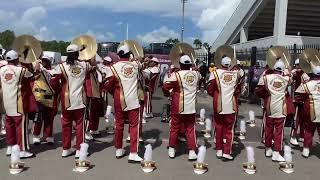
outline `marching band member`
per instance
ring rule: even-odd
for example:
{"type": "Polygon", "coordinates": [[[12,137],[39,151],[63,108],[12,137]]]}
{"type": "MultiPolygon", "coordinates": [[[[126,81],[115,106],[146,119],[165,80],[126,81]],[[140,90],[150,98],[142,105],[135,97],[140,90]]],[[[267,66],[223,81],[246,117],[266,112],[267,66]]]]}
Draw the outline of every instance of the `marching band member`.
{"type": "MultiPolygon", "coordinates": [[[[3,104],[2,102],[0,105],[1,112],[0,113],[1,122],[0,120],[0,125],[1,131],[0,133],[4,135],[6,134],[5,126],[5,122],[4,115],[5,114],[3,104]]],[[[5,59],[5,54],[6,50],[4,49],[3,48],[1,44],[0,45],[0,68],[8,64],[8,63],[5,59]]],[[[0,98],[2,98],[1,96],[0,98]]]]}
{"type": "Polygon", "coordinates": [[[72,122],[75,121],[76,123],[76,158],[80,157],[79,156],[80,151],[80,144],[84,142],[84,116],[86,105],[86,95],[84,91],[84,84],[86,73],[90,71],[93,67],[87,62],[82,62],[78,60],[79,56],[79,48],[76,44],[72,44],[67,47],[67,60],[55,68],[52,74],[55,76],[55,81],[61,81],[61,108],[62,114],[61,118],[62,128],[62,140],[63,148],[62,157],[66,157],[70,156],[75,152],[71,149],[72,127],[72,122]]]}
{"type": "Polygon", "coordinates": [[[214,98],[214,115],[215,123],[216,149],[217,151],[216,156],[220,159],[221,157],[225,161],[229,161],[233,160],[232,153],[232,147],[234,135],[234,127],[236,120],[236,113],[238,110],[238,103],[236,99],[239,95],[238,95],[240,87],[239,81],[243,75],[237,70],[228,70],[231,65],[232,59],[228,57],[223,57],[221,61],[222,68],[218,68],[212,71],[209,80],[208,90],[208,94],[214,98]],[[226,143],[223,142],[226,137],[226,143]]]}
{"type": "Polygon", "coordinates": [[[123,137],[124,123],[127,118],[129,120],[130,136],[130,153],[128,159],[128,163],[139,163],[143,160],[138,154],[138,148],[139,142],[138,140],[139,136],[140,118],[141,120],[140,109],[140,104],[138,94],[138,79],[140,69],[138,63],[134,61],[131,61],[133,57],[132,53],[127,45],[123,45],[118,48],[117,52],[121,60],[111,66],[112,73],[107,74],[106,78],[107,80],[102,89],[106,91],[113,95],[114,102],[115,118],[115,138],[116,158],[120,158],[125,155],[125,151],[123,148],[123,137]]]}
{"type": "Polygon", "coordinates": [[[295,61],[295,66],[293,70],[292,69],[293,81],[292,94],[296,111],[294,119],[294,123],[292,127],[291,133],[290,144],[297,146],[299,145],[298,140],[302,140],[304,136],[304,116],[303,118],[304,105],[303,101],[300,101],[296,98],[294,98],[294,93],[301,84],[302,76],[304,73],[299,64],[301,60],[297,59],[295,61]]]}
{"type": "MultiPolygon", "coordinates": [[[[33,144],[37,145],[41,143],[41,139],[40,137],[42,126],[43,124],[43,138],[48,144],[52,144],[54,143],[53,130],[53,126],[54,118],[57,113],[58,109],[58,99],[59,95],[56,91],[53,96],[49,98],[53,100],[51,105],[46,105],[39,103],[38,104],[39,111],[38,113],[38,117],[36,121],[34,121],[33,128],[33,144]]],[[[42,69],[41,67],[41,72],[46,79],[45,80],[46,83],[47,81],[49,88],[55,87],[55,90],[59,91],[59,83],[55,81],[53,80],[51,75],[49,71],[52,70],[51,67],[51,58],[45,55],[41,58],[42,69]],[[51,83],[55,82],[55,84],[51,83]]]]}
{"type": "Polygon", "coordinates": [[[156,89],[160,74],[159,61],[158,59],[154,57],[150,57],[149,67],[144,70],[145,73],[146,71],[149,75],[150,74],[148,78],[145,79],[146,91],[145,108],[144,107],[145,117],[147,118],[151,118],[153,117],[152,108],[152,96],[156,89]]]}
{"type": "Polygon", "coordinates": [[[198,71],[190,70],[192,66],[192,62],[191,58],[187,55],[182,55],[180,59],[180,64],[181,70],[174,72],[168,77],[165,78],[163,87],[162,88],[165,95],[169,97],[171,93],[172,100],[171,103],[171,115],[170,130],[169,147],[168,154],[170,158],[174,158],[178,139],[179,133],[182,127],[186,128],[185,132],[187,139],[189,154],[189,161],[197,160],[197,155],[195,152],[197,148],[195,129],[196,109],[195,111],[196,99],[196,95],[197,91],[198,83],[201,77],[198,71]]]}
{"type": "MultiPolygon", "coordinates": [[[[97,65],[97,67],[99,71],[102,75],[102,84],[104,83],[106,79],[106,75],[111,73],[111,69],[110,67],[112,66],[113,62],[112,58],[108,56],[106,56],[105,58],[104,56],[103,62],[97,65]]],[[[108,97],[106,92],[102,92],[102,97],[103,95],[104,100],[106,103],[106,108],[108,104],[108,97]]],[[[106,114],[104,116],[107,122],[109,122],[108,115],[106,111],[106,114]]]]}
{"type": "Polygon", "coordinates": [[[312,72],[314,73],[309,75],[309,80],[305,81],[303,81],[297,89],[296,91],[298,100],[304,102],[304,113],[303,115],[305,128],[304,126],[304,142],[302,156],[306,158],[308,158],[310,153],[310,149],[312,146],[312,142],[315,131],[320,128],[320,110],[319,112],[320,106],[320,66],[318,65],[316,66],[312,66],[312,72]]]}
{"type": "Polygon", "coordinates": [[[0,68],[0,72],[1,84],[4,96],[3,95],[3,100],[4,106],[6,113],[6,137],[8,146],[6,155],[11,155],[11,150],[13,145],[18,144],[21,150],[20,155],[21,158],[27,158],[32,157],[35,155],[27,151],[29,149],[29,145],[27,125],[28,121],[26,117],[25,111],[25,107],[28,106],[27,102],[26,94],[24,90],[29,87],[29,82],[26,78],[30,78],[34,75],[25,68],[19,66],[19,58],[17,52],[12,50],[6,53],[6,58],[8,64],[0,68]]]}
{"type": "Polygon", "coordinates": [[[273,68],[275,70],[268,70],[268,73],[266,72],[260,77],[256,91],[257,96],[264,99],[265,105],[266,116],[265,125],[265,143],[266,149],[265,153],[266,157],[272,157],[272,161],[282,162],[286,160],[279,154],[282,149],[282,145],[285,121],[288,114],[292,113],[293,106],[292,101],[288,93],[288,87],[291,82],[291,76],[284,62],[281,58],[278,58],[273,68]],[[274,145],[272,150],[272,140],[274,140],[274,145]]]}
{"type": "Polygon", "coordinates": [[[88,115],[88,120],[89,120],[86,128],[88,132],[85,133],[85,137],[87,140],[91,140],[95,137],[99,136],[100,132],[98,131],[99,123],[100,116],[103,116],[103,106],[102,95],[100,89],[100,83],[98,79],[98,73],[96,70],[92,70],[86,74],[85,83],[85,91],[88,99],[87,110],[89,117],[88,115]]]}

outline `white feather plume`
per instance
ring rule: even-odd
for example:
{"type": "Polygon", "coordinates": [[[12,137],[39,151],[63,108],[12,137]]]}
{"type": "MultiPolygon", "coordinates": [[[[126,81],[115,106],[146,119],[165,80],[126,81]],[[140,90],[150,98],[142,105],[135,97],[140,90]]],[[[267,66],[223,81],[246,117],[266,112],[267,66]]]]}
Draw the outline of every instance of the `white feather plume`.
{"type": "Polygon", "coordinates": [[[200,112],[200,119],[203,119],[204,121],[205,117],[205,112],[206,114],[205,109],[201,109],[200,112]]]}
{"type": "Polygon", "coordinates": [[[80,146],[80,150],[79,159],[80,161],[84,161],[87,160],[88,151],[89,145],[86,143],[82,143],[80,146]]]}
{"type": "Polygon", "coordinates": [[[285,160],[287,163],[291,163],[292,161],[292,155],[291,151],[292,151],[290,146],[286,145],[284,147],[284,156],[285,160]]]}
{"type": "Polygon", "coordinates": [[[111,113],[112,115],[112,106],[108,105],[107,108],[106,113],[108,117],[111,113]]]}
{"type": "Polygon", "coordinates": [[[144,161],[152,161],[152,148],[151,144],[149,144],[145,146],[144,161]]]}
{"type": "Polygon", "coordinates": [[[255,121],[255,112],[251,110],[249,112],[249,120],[251,121],[255,121]]]}
{"type": "Polygon", "coordinates": [[[106,116],[109,121],[110,121],[114,120],[114,116],[112,112],[112,106],[108,105],[107,107],[106,116]]]}
{"type": "Polygon", "coordinates": [[[211,131],[212,129],[212,120],[208,118],[205,120],[206,127],[206,131],[211,131]]]}
{"type": "Polygon", "coordinates": [[[247,152],[247,156],[248,162],[253,164],[254,162],[255,164],[255,157],[254,150],[252,146],[247,146],[249,147],[246,147],[247,152]]]}
{"type": "Polygon", "coordinates": [[[197,161],[199,163],[204,163],[205,161],[206,151],[206,147],[202,145],[203,146],[200,146],[198,150],[197,161]]]}
{"type": "Polygon", "coordinates": [[[240,132],[242,133],[246,133],[246,122],[243,120],[241,120],[240,123],[240,132]]]}
{"type": "Polygon", "coordinates": [[[15,164],[19,162],[20,162],[20,149],[19,145],[15,145],[12,147],[11,158],[11,164],[15,164]]]}

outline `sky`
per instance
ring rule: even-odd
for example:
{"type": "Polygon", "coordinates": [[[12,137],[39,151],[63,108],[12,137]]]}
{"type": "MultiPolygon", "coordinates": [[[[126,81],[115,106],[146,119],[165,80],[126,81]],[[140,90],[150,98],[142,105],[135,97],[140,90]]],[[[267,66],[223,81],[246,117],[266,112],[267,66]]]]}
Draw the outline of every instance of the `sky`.
{"type": "MultiPolygon", "coordinates": [[[[154,42],[163,42],[170,38],[180,38],[182,6],[181,0],[0,0],[0,32],[9,29],[15,31],[16,35],[27,34],[33,35],[40,40],[61,40],[70,41],[75,37],[82,34],[88,34],[94,36],[99,42],[104,41],[121,41],[126,39],[126,29],[127,23],[129,28],[129,39],[133,39],[143,44],[148,44],[154,42]]],[[[184,41],[192,43],[195,38],[199,38],[203,42],[213,43],[225,24],[234,12],[241,0],[188,0],[186,4],[185,31],[184,41]]]]}

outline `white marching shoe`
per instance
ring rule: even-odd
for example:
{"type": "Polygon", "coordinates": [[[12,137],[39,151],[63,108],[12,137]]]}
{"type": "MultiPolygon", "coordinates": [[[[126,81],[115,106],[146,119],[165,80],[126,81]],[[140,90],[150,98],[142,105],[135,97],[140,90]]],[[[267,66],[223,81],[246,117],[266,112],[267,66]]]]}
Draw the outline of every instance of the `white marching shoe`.
{"type": "Polygon", "coordinates": [[[130,153],[128,158],[128,162],[131,163],[139,163],[144,160],[136,153],[130,153]]]}
{"type": "Polygon", "coordinates": [[[116,158],[118,159],[122,158],[125,154],[125,150],[123,149],[116,149],[116,158]]]}
{"type": "Polygon", "coordinates": [[[268,157],[272,157],[273,152],[272,148],[267,148],[265,151],[265,156],[268,157]]]}
{"type": "Polygon", "coordinates": [[[94,139],[92,135],[91,136],[90,132],[85,132],[85,139],[88,140],[93,140],[94,139]]]}
{"type": "Polygon", "coordinates": [[[137,140],[139,140],[139,142],[144,142],[142,138],[141,137],[137,140]]]}
{"type": "Polygon", "coordinates": [[[297,138],[291,137],[290,140],[290,144],[292,144],[294,146],[299,146],[299,144],[297,138]]]}
{"type": "Polygon", "coordinates": [[[173,159],[174,157],[175,159],[175,152],[176,152],[174,148],[170,147],[169,146],[168,153],[169,158],[173,159]]]}
{"type": "Polygon", "coordinates": [[[49,144],[54,144],[54,138],[52,137],[47,137],[45,141],[49,144]]]}
{"type": "Polygon", "coordinates": [[[218,159],[222,158],[223,154],[223,151],[221,150],[217,150],[216,155],[216,156],[218,159]]]}
{"type": "Polygon", "coordinates": [[[32,140],[34,145],[40,145],[41,144],[41,140],[40,136],[34,136],[32,140]]]}
{"type": "Polygon", "coordinates": [[[189,153],[188,161],[189,159],[189,161],[193,161],[197,160],[197,155],[194,150],[190,150],[189,153]]]}
{"type": "Polygon", "coordinates": [[[26,151],[21,151],[20,154],[20,158],[23,159],[34,157],[34,154],[26,151]]]}
{"type": "Polygon", "coordinates": [[[64,150],[62,151],[62,155],[61,155],[63,158],[68,157],[74,154],[74,149],[73,151],[70,147],[70,149],[64,150]]]}
{"type": "Polygon", "coordinates": [[[222,155],[223,161],[233,161],[234,158],[229,154],[224,154],[222,155]]]}
{"type": "Polygon", "coordinates": [[[7,147],[6,156],[10,156],[12,151],[12,146],[9,146],[7,147]]]}
{"type": "Polygon", "coordinates": [[[277,162],[285,162],[285,159],[281,156],[279,152],[274,151],[272,154],[272,161],[277,162]]]}
{"type": "Polygon", "coordinates": [[[145,118],[142,118],[142,124],[146,124],[147,122],[145,118]]]}
{"type": "Polygon", "coordinates": [[[302,156],[306,158],[308,158],[310,154],[310,149],[308,148],[303,148],[302,156]]]}
{"type": "Polygon", "coordinates": [[[130,143],[131,138],[130,137],[129,135],[126,139],[126,142],[129,143],[130,143]]]}

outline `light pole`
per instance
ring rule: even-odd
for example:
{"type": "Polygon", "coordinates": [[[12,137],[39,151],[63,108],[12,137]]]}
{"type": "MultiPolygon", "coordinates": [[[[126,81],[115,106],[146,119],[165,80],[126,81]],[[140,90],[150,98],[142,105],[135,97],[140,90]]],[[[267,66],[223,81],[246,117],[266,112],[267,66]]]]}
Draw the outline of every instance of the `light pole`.
{"type": "Polygon", "coordinates": [[[181,35],[181,42],[183,42],[184,38],[184,32],[185,18],[185,4],[186,4],[188,0],[181,0],[182,4],[182,20],[181,35]]]}

